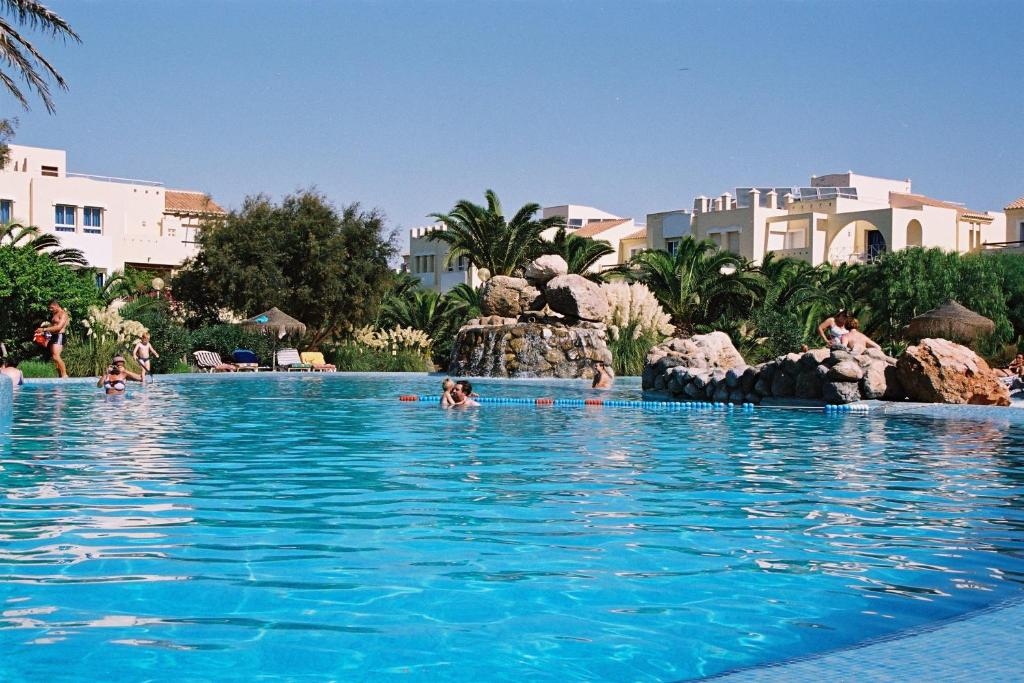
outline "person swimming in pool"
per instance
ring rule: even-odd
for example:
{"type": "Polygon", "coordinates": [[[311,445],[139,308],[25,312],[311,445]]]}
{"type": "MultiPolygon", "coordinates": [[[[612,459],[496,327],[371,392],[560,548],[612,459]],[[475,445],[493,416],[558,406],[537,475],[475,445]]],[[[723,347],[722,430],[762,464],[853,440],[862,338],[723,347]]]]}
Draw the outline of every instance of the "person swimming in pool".
{"type": "Polygon", "coordinates": [[[473,394],[472,385],[467,381],[461,380],[456,382],[451,391],[452,405],[445,407],[459,408],[480,406],[480,404],[471,397],[473,394]]]}
{"type": "Polygon", "coordinates": [[[113,358],[112,364],[98,381],[97,386],[102,387],[107,395],[121,395],[125,393],[126,389],[126,381],[131,380],[142,382],[143,380],[142,375],[127,370],[125,366],[125,357],[118,355],[113,358]]]}
{"type": "Polygon", "coordinates": [[[611,389],[614,380],[614,376],[611,371],[603,361],[595,361],[593,365],[594,373],[592,387],[594,389],[611,389]]]}
{"type": "Polygon", "coordinates": [[[151,366],[151,356],[159,358],[159,354],[152,345],[150,341],[150,335],[148,331],[142,334],[141,340],[137,342],[133,350],[132,355],[140,365],[142,369],[141,375],[144,381],[147,373],[152,373],[151,366]]]}
{"type": "Polygon", "coordinates": [[[440,399],[440,403],[441,407],[447,408],[452,406],[452,398],[451,393],[452,389],[455,385],[455,382],[449,378],[445,378],[442,382],[442,393],[440,399]]]}

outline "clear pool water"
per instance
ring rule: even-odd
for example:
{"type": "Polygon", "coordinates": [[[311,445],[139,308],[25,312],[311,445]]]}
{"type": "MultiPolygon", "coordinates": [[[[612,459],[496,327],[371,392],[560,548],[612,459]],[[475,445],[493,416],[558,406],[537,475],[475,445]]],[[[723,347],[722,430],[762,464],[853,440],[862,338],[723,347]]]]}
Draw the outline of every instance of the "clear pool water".
{"type": "MultiPolygon", "coordinates": [[[[86,385],[31,386],[20,392],[0,456],[0,681],[278,680],[680,680],[838,648],[963,614],[1020,594],[1024,567],[1024,443],[1016,426],[917,417],[885,418],[786,411],[662,413],[625,409],[490,406],[456,413],[395,400],[399,394],[433,392],[437,378],[296,376],[168,379],[110,401],[86,385]]],[[[484,395],[588,397],[580,383],[479,382],[484,395]]],[[[619,398],[636,397],[636,384],[619,383],[619,398]]]]}

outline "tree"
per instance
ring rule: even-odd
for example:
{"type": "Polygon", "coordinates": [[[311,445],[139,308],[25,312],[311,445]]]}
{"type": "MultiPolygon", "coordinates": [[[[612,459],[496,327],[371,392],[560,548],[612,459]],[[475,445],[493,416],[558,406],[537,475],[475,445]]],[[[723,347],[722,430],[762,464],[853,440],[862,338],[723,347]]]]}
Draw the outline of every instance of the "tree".
{"type": "Polygon", "coordinates": [[[465,319],[479,317],[481,313],[481,307],[480,290],[464,283],[459,283],[445,294],[447,298],[462,304],[465,311],[465,319]]]}
{"type": "Polygon", "coordinates": [[[10,152],[9,142],[13,139],[15,126],[17,125],[17,119],[0,119],[0,169],[5,168],[9,160],[10,152]]]}
{"type": "Polygon", "coordinates": [[[32,332],[43,321],[50,317],[46,307],[51,299],[57,299],[70,314],[73,321],[82,321],[90,305],[103,305],[91,274],[71,269],[60,263],[47,253],[36,251],[28,246],[0,245],[0,300],[3,304],[0,308],[0,340],[13,349],[31,338],[32,332]]]}
{"type": "Polygon", "coordinates": [[[763,295],[763,281],[748,261],[733,253],[719,249],[713,242],[686,237],[679,244],[674,256],[663,250],[645,250],[635,255],[629,262],[611,271],[631,282],[642,282],[651,290],[681,332],[691,333],[699,328],[703,329],[723,319],[737,320],[745,317],[756,300],[763,295]]]}
{"type": "Polygon", "coordinates": [[[377,211],[363,211],[357,202],[336,210],[322,195],[310,190],[285,197],[279,205],[262,196],[248,197],[239,211],[232,212],[220,222],[207,224],[198,236],[199,253],[185,265],[171,285],[175,295],[199,320],[214,318],[221,307],[247,318],[275,306],[308,325],[308,344],[314,347],[327,337],[371,321],[391,278],[388,260],[394,253],[390,235],[384,236],[384,217],[377,211]]]}
{"type": "Polygon", "coordinates": [[[563,226],[558,228],[552,240],[542,245],[545,253],[561,255],[568,265],[568,273],[586,275],[592,279],[599,280],[600,274],[588,272],[602,257],[616,253],[608,241],[581,237],[568,232],[563,226]]]}
{"type": "Polygon", "coordinates": [[[485,192],[487,207],[475,204],[467,200],[460,200],[449,214],[430,214],[433,218],[444,224],[446,229],[428,232],[427,239],[446,243],[449,247],[448,264],[466,255],[475,267],[488,269],[492,275],[511,275],[531,260],[543,252],[542,233],[550,228],[557,228],[564,225],[564,217],[534,219],[534,215],[540,208],[539,204],[529,203],[522,206],[511,220],[506,221],[500,201],[492,189],[485,192]]]}
{"type": "Polygon", "coordinates": [[[52,78],[61,89],[67,90],[67,83],[55,68],[21,32],[24,28],[37,29],[56,37],[81,43],[81,39],[65,20],[35,0],[0,0],[0,8],[10,19],[0,17],[0,60],[13,70],[14,75],[6,69],[0,70],[0,81],[25,109],[29,109],[28,97],[16,81],[15,76],[20,75],[27,85],[27,90],[38,95],[49,113],[55,113],[55,106],[51,96],[48,80],[52,78]]]}
{"type": "Polygon", "coordinates": [[[16,223],[10,223],[5,225],[0,225],[0,245],[9,245],[15,247],[24,247],[40,253],[47,253],[58,263],[63,265],[84,267],[89,265],[82,251],[74,248],[61,248],[59,239],[55,234],[42,232],[37,226],[26,226],[16,223]]]}

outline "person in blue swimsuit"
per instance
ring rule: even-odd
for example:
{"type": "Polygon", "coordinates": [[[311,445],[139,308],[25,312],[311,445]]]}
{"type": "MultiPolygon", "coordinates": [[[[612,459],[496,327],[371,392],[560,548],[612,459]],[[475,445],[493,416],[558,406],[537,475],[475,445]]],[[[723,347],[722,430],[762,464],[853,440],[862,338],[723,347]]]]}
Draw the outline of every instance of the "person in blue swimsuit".
{"type": "Polygon", "coordinates": [[[97,387],[102,387],[107,395],[120,395],[125,393],[127,380],[132,380],[142,382],[142,376],[136,373],[127,370],[125,366],[125,360],[123,356],[118,355],[113,358],[112,365],[108,367],[106,372],[97,382],[97,387]]]}

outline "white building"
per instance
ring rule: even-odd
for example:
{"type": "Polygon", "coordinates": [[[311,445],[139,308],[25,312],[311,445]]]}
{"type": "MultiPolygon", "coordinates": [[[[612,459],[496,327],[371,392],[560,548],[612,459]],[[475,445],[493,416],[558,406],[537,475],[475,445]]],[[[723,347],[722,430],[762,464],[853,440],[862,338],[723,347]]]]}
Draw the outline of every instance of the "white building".
{"type": "Polygon", "coordinates": [[[849,172],[813,177],[809,187],[737,187],[735,196],[728,191],[714,198],[699,196],[694,201],[690,232],[696,239],[709,239],[724,248],[759,263],[768,252],[808,261],[813,264],[869,261],[888,250],[897,250],[912,246],[936,247],[951,251],[966,252],[979,250],[984,242],[1004,241],[1006,233],[1005,216],[1001,213],[973,211],[960,204],[912,193],[910,181],[869,177],[849,172]]]}
{"type": "Polygon", "coordinates": [[[101,278],[126,266],[157,271],[171,271],[196,253],[195,234],[202,221],[226,213],[204,193],[166,189],[162,183],[68,172],[66,151],[10,144],[10,160],[0,171],[0,222],[17,222],[57,234],[63,246],[80,249],[101,278]]]}
{"type": "MultiPolygon", "coordinates": [[[[542,218],[559,217],[565,219],[567,231],[582,237],[608,241],[615,250],[614,254],[602,258],[595,266],[596,271],[607,268],[629,259],[631,255],[646,247],[646,234],[642,226],[635,225],[632,218],[623,218],[590,206],[566,204],[542,209],[542,218]]],[[[410,251],[403,259],[407,271],[419,278],[423,287],[445,293],[461,282],[476,288],[481,284],[476,268],[470,264],[466,256],[448,264],[449,247],[443,242],[429,240],[427,236],[433,231],[446,229],[441,223],[411,229],[410,234],[410,251]]],[[[552,239],[556,231],[551,229],[541,235],[546,239],[552,239]]]]}

